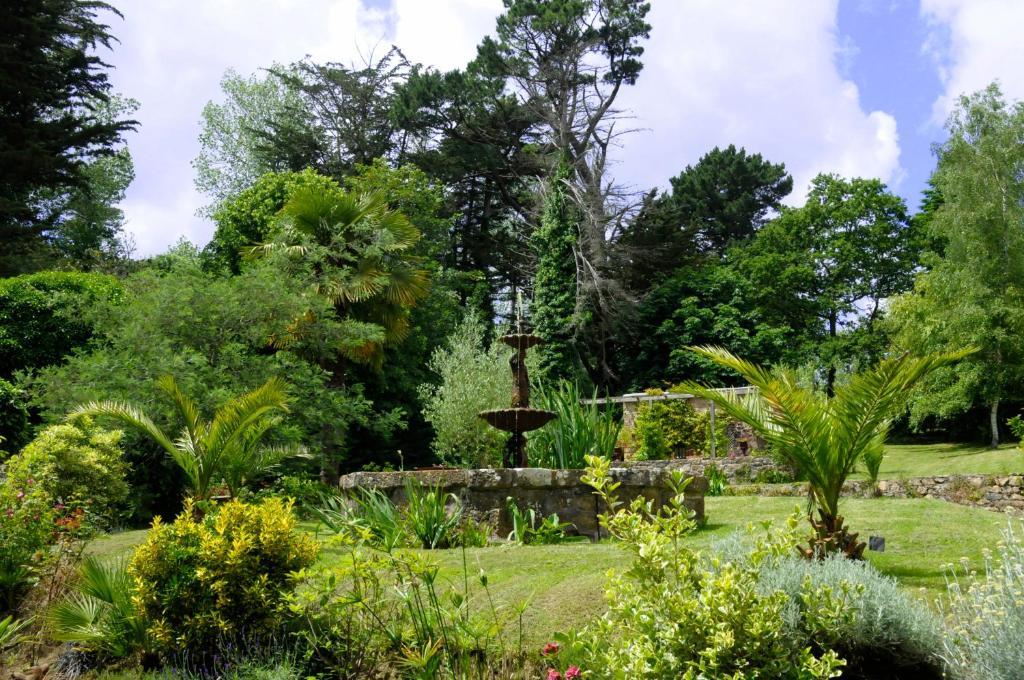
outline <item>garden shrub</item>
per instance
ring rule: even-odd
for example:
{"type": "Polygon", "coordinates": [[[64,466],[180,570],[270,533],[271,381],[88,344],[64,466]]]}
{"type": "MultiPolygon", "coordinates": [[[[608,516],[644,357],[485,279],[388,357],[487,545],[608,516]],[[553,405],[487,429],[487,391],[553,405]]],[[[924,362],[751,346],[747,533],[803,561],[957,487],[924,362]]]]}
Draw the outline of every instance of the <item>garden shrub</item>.
{"type": "Polygon", "coordinates": [[[1016,439],[1018,440],[1019,446],[1024,442],[1024,419],[1022,419],[1021,415],[1016,415],[1007,420],[1007,425],[1016,439]]]}
{"type": "MultiPolygon", "coordinates": [[[[711,455],[711,442],[709,434],[711,429],[710,413],[705,411],[698,412],[685,399],[668,399],[641,403],[637,410],[632,438],[637,448],[636,457],[641,460],[653,460],[691,455],[711,455]]],[[[716,454],[722,456],[727,454],[729,446],[726,428],[730,420],[726,414],[718,413],[715,420],[716,454]]]]}
{"type": "Polygon", "coordinates": [[[947,588],[948,592],[944,608],[948,632],[944,639],[942,656],[953,676],[968,680],[1008,680],[1021,677],[1021,670],[1024,666],[1024,522],[1007,525],[994,557],[990,551],[985,551],[984,574],[978,575],[965,560],[959,573],[952,565],[948,565],[947,588]]]}
{"type": "Polygon", "coordinates": [[[433,426],[435,437],[432,447],[439,460],[447,465],[473,468],[497,466],[501,461],[507,434],[490,426],[477,415],[480,411],[508,406],[512,389],[511,373],[497,343],[485,350],[483,323],[476,317],[468,314],[448,339],[447,343],[432,354],[429,366],[440,378],[440,383],[421,386],[420,391],[424,418],[433,426]]]}
{"type": "Polygon", "coordinates": [[[7,457],[5,452],[9,453],[19,450],[30,438],[29,414],[25,404],[23,392],[12,383],[0,378],[0,461],[7,457]]]}
{"type": "Polygon", "coordinates": [[[129,564],[136,604],[150,626],[148,631],[158,649],[165,654],[186,649],[205,652],[224,642],[241,637],[273,636],[285,620],[288,601],[299,582],[302,570],[314,564],[319,548],[315,540],[298,530],[290,502],[269,498],[257,505],[231,500],[215,512],[198,518],[191,503],[173,523],[167,524],[155,520],[146,541],[136,550],[129,564]]]}
{"type": "Polygon", "coordinates": [[[49,496],[41,485],[22,468],[17,467],[6,470],[6,476],[0,486],[0,614],[14,609],[47,558],[47,548],[55,538],[57,513],[49,496]]]}
{"type": "Polygon", "coordinates": [[[604,589],[609,612],[577,634],[559,637],[567,656],[591,678],[828,678],[837,676],[844,662],[832,648],[813,649],[808,640],[832,641],[850,624],[851,613],[842,607],[842,585],[802,583],[799,596],[806,606],[800,610],[797,636],[783,619],[790,597],[782,591],[764,593],[757,588],[762,564],[794,550],[799,519],[795,514],[784,529],[767,531],[742,560],[705,559],[679,540],[696,528],[682,496],[687,482],[677,470],[670,479],[673,499],[656,512],[649,501],[638,497],[627,508],[620,507],[608,462],[592,457],[584,481],[592,486],[609,511],[600,516],[602,526],[633,555],[633,563],[626,571],[612,574],[604,589]]]}
{"type": "Polygon", "coordinates": [[[4,279],[0,279],[0,377],[10,378],[15,371],[42,367],[56,363],[89,340],[94,332],[90,315],[83,313],[99,301],[117,301],[124,294],[120,282],[112,276],[90,273],[50,271],[4,279]]]}
{"type": "Polygon", "coordinates": [[[461,522],[463,509],[460,500],[453,494],[443,492],[439,487],[427,487],[411,479],[407,479],[404,490],[406,498],[405,519],[409,530],[423,549],[441,549],[449,547],[457,541],[457,532],[461,522]]]}
{"type": "Polygon", "coordinates": [[[120,445],[123,433],[118,430],[105,430],[94,425],[87,417],[75,424],[60,424],[46,428],[18,454],[7,461],[7,473],[14,478],[31,479],[42,489],[51,505],[58,505],[66,512],[83,510],[91,526],[107,530],[124,516],[130,489],[125,479],[128,471],[120,445]]]}
{"type": "Polygon", "coordinates": [[[876,678],[888,671],[899,671],[900,677],[942,678],[942,664],[939,655],[942,643],[942,624],[924,603],[907,595],[896,580],[879,572],[867,562],[849,560],[837,554],[826,559],[813,561],[791,556],[765,563],[758,578],[757,590],[762,594],[787,593],[788,601],[782,615],[790,636],[800,636],[802,620],[806,619],[809,602],[801,596],[810,583],[811,588],[828,588],[839,597],[841,607],[852,614],[835,629],[831,646],[848,662],[842,677],[876,678]]]}

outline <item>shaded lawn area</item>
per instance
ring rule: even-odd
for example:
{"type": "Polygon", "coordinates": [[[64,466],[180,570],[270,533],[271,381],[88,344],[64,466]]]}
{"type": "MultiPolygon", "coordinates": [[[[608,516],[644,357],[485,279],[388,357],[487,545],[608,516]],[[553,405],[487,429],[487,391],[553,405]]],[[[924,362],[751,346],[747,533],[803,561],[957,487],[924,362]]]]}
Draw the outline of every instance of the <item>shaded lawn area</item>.
{"type": "MultiPolygon", "coordinates": [[[[584,542],[547,546],[498,545],[465,550],[472,609],[479,612],[489,605],[480,588],[479,571],[487,573],[491,598],[497,607],[508,609],[527,599],[530,604],[523,617],[526,645],[531,648],[545,643],[553,632],[572,628],[604,611],[603,585],[608,568],[625,569],[630,556],[614,543],[593,544],[584,542]]],[[[868,559],[881,571],[897,578],[906,589],[932,602],[946,591],[942,565],[968,557],[975,566],[980,566],[983,547],[993,548],[1008,520],[1005,515],[931,499],[844,499],[842,509],[852,529],[865,538],[872,534],[886,537],[885,553],[868,553],[868,559]]],[[[780,523],[797,507],[803,508],[802,499],[742,496],[706,498],[707,524],[687,540],[694,549],[706,549],[715,541],[745,528],[748,523],[771,518],[780,523]]],[[[463,587],[463,550],[439,550],[428,553],[440,566],[441,580],[460,591],[463,587]]],[[[106,537],[93,543],[89,551],[101,555],[123,555],[144,539],[145,531],[131,531],[106,537]]],[[[344,559],[344,553],[327,547],[320,558],[327,562],[344,559]]],[[[516,640],[515,625],[507,631],[512,643],[516,640]]],[[[304,529],[315,532],[315,525],[303,524],[304,529]]]]}
{"type": "MultiPolygon", "coordinates": [[[[887,479],[964,474],[983,474],[1004,475],[1024,473],[1024,456],[1015,443],[1002,444],[997,450],[974,444],[939,443],[935,444],[891,444],[886,446],[886,454],[880,467],[880,479],[887,479]]],[[[854,479],[866,478],[862,471],[850,477],[854,479]]]]}

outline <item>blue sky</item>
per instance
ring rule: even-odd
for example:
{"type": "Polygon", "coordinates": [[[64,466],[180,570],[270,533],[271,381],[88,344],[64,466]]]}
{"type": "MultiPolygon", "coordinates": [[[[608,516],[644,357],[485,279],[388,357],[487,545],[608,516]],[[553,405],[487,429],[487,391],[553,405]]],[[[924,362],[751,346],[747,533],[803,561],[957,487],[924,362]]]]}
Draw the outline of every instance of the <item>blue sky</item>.
{"type": "MultiPolygon", "coordinates": [[[[614,177],[639,192],[661,185],[714,146],[733,143],[788,166],[797,187],[788,202],[799,206],[811,178],[820,171],[882,179],[914,209],[935,162],[930,147],[943,139],[942,124],[959,94],[977,90],[998,78],[1010,99],[1024,98],[1024,56],[1018,31],[1024,24],[1024,0],[653,0],[649,20],[653,28],[640,81],[619,98],[635,130],[615,153],[614,177]]],[[[192,185],[201,110],[206,101],[219,98],[219,80],[227,68],[247,75],[274,62],[289,62],[305,57],[351,63],[372,48],[395,43],[414,61],[445,69],[459,67],[472,57],[479,39],[493,29],[501,0],[210,0],[184,4],[176,0],[113,0],[126,18],[110,20],[119,43],[107,58],[116,68],[111,77],[117,91],[140,100],[141,129],[128,140],[136,165],[136,179],[122,205],[140,256],[160,252],[182,237],[201,245],[210,238],[214,225],[196,214],[208,201],[192,185]]]]}

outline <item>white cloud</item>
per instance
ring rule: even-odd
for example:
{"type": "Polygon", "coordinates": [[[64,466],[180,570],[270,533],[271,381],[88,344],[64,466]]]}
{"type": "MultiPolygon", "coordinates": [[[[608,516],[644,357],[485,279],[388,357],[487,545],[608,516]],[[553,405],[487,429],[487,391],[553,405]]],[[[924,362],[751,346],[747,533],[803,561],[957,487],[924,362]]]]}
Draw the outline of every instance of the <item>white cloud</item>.
{"type": "MultiPolygon", "coordinates": [[[[716,0],[665,0],[654,3],[649,20],[654,26],[644,59],[646,66],[638,84],[624,93],[620,104],[636,113],[635,125],[648,130],[626,137],[615,174],[641,189],[662,184],[713,146],[735,143],[776,162],[784,162],[797,180],[794,201],[801,201],[806,183],[820,170],[899,181],[899,145],[895,119],[883,111],[863,111],[855,85],[841,76],[840,63],[854,48],[837,36],[835,0],[777,0],[722,3],[716,0]]],[[[191,161],[197,153],[200,113],[205,102],[219,97],[219,79],[228,67],[246,75],[275,62],[291,62],[309,54],[315,59],[348,62],[395,42],[411,60],[447,69],[459,67],[474,56],[477,43],[493,29],[501,0],[212,0],[183,4],[174,0],[124,0],[118,4],[126,20],[111,19],[112,31],[121,41],[108,58],[117,68],[111,76],[116,90],[140,100],[140,131],[129,139],[138,175],[123,206],[142,255],[159,252],[183,236],[204,244],[213,232],[212,224],[193,213],[207,201],[193,190],[191,161]]]]}
{"type": "Polygon", "coordinates": [[[922,0],[921,13],[932,26],[932,33],[926,48],[936,59],[940,77],[945,89],[933,106],[934,122],[941,124],[952,110],[958,97],[982,89],[998,78],[1005,95],[1011,99],[1024,99],[1024,52],[1021,48],[1021,28],[1024,24],[1024,3],[1019,0],[922,0]]]}
{"type": "Polygon", "coordinates": [[[840,61],[853,49],[837,35],[837,2],[792,0],[725,3],[709,0],[654,3],[648,21],[654,26],[644,58],[645,66],[637,85],[626,92],[621,103],[636,114],[636,126],[646,129],[624,140],[623,161],[618,173],[642,188],[667,185],[667,180],[713,147],[734,143],[775,162],[785,162],[796,184],[790,200],[802,204],[808,183],[818,172],[835,172],[845,176],[877,177],[896,184],[902,175],[899,163],[900,148],[895,118],[884,111],[863,111],[856,85],[840,75],[840,61]]]}
{"type": "Polygon", "coordinates": [[[201,110],[207,101],[220,97],[219,82],[226,68],[248,75],[275,62],[289,63],[309,55],[320,61],[358,62],[362,56],[393,41],[404,46],[412,60],[454,69],[472,57],[477,41],[490,30],[501,7],[500,0],[397,0],[391,10],[365,6],[358,0],[208,0],[186,3],[170,0],[127,0],[117,3],[125,18],[109,17],[112,32],[120,40],[106,59],[116,67],[110,76],[116,91],[139,100],[142,105],[136,116],[141,126],[129,139],[137,174],[122,207],[141,256],[159,253],[183,236],[202,245],[210,239],[214,225],[194,213],[208,201],[194,190],[191,162],[198,152],[201,110]]]}

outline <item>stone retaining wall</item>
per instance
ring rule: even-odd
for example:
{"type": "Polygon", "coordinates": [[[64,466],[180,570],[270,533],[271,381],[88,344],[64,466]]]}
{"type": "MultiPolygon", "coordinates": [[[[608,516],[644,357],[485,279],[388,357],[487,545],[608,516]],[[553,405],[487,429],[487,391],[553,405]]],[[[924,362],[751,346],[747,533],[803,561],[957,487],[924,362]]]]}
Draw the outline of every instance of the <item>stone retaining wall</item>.
{"type": "MultiPolygon", "coordinates": [[[[965,505],[1000,511],[1024,512],[1024,475],[949,475],[895,480],[880,480],[876,491],[867,481],[848,481],[843,488],[844,495],[860,497],[880,496],[898,498],[934,498],[965,505]]],[[[741,485],[732,487],[726,492],[735,495],[788,496],[806,496],[807,488],[805,483],[787,484],[741,485]]]]}
{"type": "Polygon", "coordinates": [[[789,480],[793,478],[792,473],[781,466],[772,458],[767,456],[730,456],[728,457],[708,457],[677,459],[666,461],[651,461],[626,463],[630,465],[639,466],[655,464],[660,465],[665,465],[670,469],[682,469],[687,475],[704,476],[704,471],[708,466],[713,465],[723,472],[730,484],[749,483],[768,473],[775,474],[788,475],[789,480]]]}
{"type": "MultiPolygon", "coordinates": [[[[506,499],[512,497],[521,509],[532,508],[543,517],[556,512],[561,521],[572,523],[579,534],[595,538],[599,532],[597,514],[602,511],[591,487],[581,483],[582,470],[555,470],[535,468],[447,470],[431,470],[403,472],[358,472],[341,477],[340,486],[344,492],[363,487],[379,489],[398,505],[405,502],[405,483],[410,477],[427,486],[435,486],[458,497],[465,511],[475,518],[492,522],[499,536],[506,536],[512,529],[506,499]]],[[[668,499],[667,474],[674,461],[659,461],[640,465],[612,467],[611,476],[622,485],[617,489],[620,500],[628,502],[641,495],[653,501],[657,507],[668,499]]],[[[704,515],[704,495],[708,484],[703,477],[695,477],[686,489],[685,504],[701,520],[704,515]]]]}

